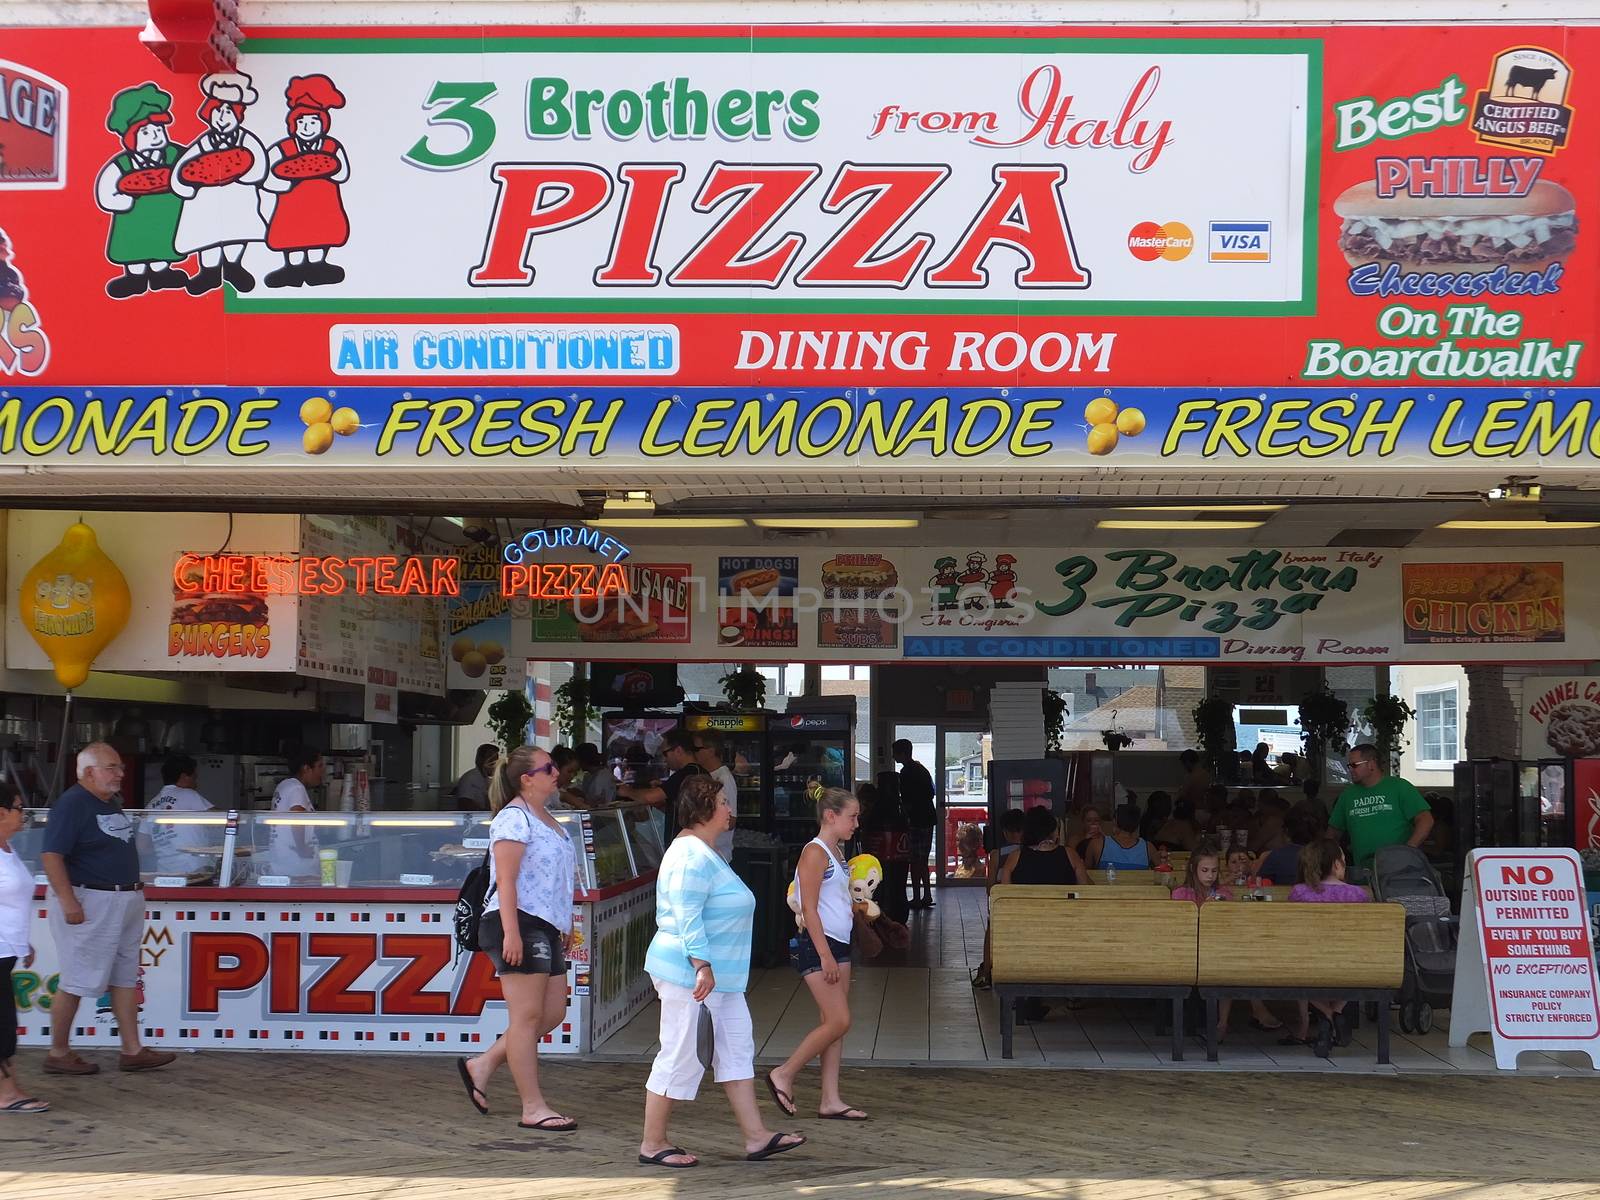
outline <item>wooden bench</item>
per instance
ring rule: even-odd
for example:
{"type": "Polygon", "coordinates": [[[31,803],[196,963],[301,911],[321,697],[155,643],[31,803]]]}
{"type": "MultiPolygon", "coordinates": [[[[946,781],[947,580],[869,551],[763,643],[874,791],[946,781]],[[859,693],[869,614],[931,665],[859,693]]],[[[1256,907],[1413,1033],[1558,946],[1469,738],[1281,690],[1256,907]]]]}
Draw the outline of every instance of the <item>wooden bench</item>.
{"type": "MultiPolygon", "coordinates": [[[[1197,982],[1198,906],[1169,902],[1152,904],[1091,902],[1068,899],[1068,893],[1085,889],[1057,886],[999,885],[990,892],[992,980],[999,1005],[1003,1059],[1012,1057],[1016,1004],[1028,998],[1045,996],[1160,999],[1171,1004],[1172,1057],[1175,1062],[1183,1059],[1183,1003],[1197,982]]],[[[1165,892],[1152,888],[1151,894],[1164,898],[1165,892]]]]}
{"type": "Polygon", "coordinates": [[[1174,878],[1181,880],[1181,875],[1176,876],[1168,872],[1159,872],[1147,869],[1119,869],[1114,881],[1109,880],[1106,871],[1098,869],[1088,870],[1089,883],[1119,887],[1128,886],[1139,886],[1148,887],[1153,885],[1174,886],[1168,882],[1174,878]]]}
{"type": "Polygon", "coordinates": [[[1216,1032],[1218,1002],[1224,998],[1268,998],[1378,1002],[1378,1063],[1389,1062],[1390,1003],[1404,976],[1404,909],[1400,904],[1210,903],[1199,908],[1197,984],[1207,1006],[1207,1055],[1210,1062],[1218,1059],[1216,1032]]]}

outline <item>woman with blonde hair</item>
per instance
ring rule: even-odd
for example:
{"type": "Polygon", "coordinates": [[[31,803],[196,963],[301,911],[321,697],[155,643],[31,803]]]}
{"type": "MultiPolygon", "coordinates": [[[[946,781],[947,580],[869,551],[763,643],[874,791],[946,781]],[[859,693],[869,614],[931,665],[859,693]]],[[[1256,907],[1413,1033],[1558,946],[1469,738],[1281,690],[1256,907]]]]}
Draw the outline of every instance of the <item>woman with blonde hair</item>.
{"type": "Polygon", "coordinates": [[[569,835],[547,810],[557,791],[557,768],[548,751],[525,745],[509,753],[491,782],[488,800],[495,815],[490,827],[490,883],[479,928],[479,943],[495,966],[508,1007],[507,1033],[481,1056],[458,1059],[458,1069],[472,1105],[487,1116],[487,1084],[501,1063],[509,1063],[521,1102],[519,1127],[544,1132],[569,1132],[578,1128],[575,1120],[557,1113],[546,1101],[539,1085],[537,1048],[541,1039],[563,1020],[566,1008],[566,954],[570,947],[577,857],[569,835]]]}
{"type": "Polygon", "coordinates": [[[818,1114],[821,1119],[866,1121],[869,1114],[846,1103],[841,1097],[839,1083],[844,1038],[850,1027],[851,938],[854,920],[849,872],[840,847],[855,835],[861,806],[855,797],[843,789],[826,789],[817,801],[819,832],[801,851],[794,878],[804,925],[791,943],[791,962],[816,1001],[821,1020],[783,1064],[769,1072],[765,1081],[774,1101],[787,1116],[797,1115],[792,1093],[797,1074],[819,1056],[821,1091],[818,1114]]]}

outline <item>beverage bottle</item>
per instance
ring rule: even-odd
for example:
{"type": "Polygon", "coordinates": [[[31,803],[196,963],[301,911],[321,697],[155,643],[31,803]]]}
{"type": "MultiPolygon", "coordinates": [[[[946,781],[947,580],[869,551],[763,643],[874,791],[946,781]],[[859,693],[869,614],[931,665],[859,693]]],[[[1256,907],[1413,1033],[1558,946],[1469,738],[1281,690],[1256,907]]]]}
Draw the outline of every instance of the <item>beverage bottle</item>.
{"type": "Polygon", "coordinates": [[[1106,871],[1107,884],[1115,884],[1117,876],[1117,869],[1115,864],[1107,864],[1106,871]]]}

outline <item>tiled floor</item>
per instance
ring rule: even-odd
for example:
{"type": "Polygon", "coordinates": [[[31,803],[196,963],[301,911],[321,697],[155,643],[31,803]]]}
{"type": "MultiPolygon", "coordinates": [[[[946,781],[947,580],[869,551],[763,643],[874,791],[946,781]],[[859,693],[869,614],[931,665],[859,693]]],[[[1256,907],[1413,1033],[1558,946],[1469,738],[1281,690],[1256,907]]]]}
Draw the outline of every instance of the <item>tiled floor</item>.
{"type": "MultiPolygon", "coordinates": [[[[972,989],[968,974],[981,960],[986,898],[980,889],[945,889],[934,909],[912,914],[913,945],[858,970],[852,992],[853,1026],[846,1039],[845,1060],[853,1064],[1048,1067],[1379,1074],[1460,1073],[1497,1074],[1487,1035],[1475,1035],[1466,1048],[1448,1046],[1448,1011],[1437,1014],[1435,1028],[1428,1035],[1405,1035],[1392,1026],[1391,1065],[1376,1064],[1376,1028],[1358,1028],[1353,1046],[1335,1051],[1332,1061],[1318,1058],[1307,1048],[1278,1046],[1280,1034],[1250,1030],[1246,1005],[1238,1004],[1218,1064],[1207,1063],[1202,1040],[1191,1037],[1182,1062],[1171,1061],[1169,1039],[1156,1033],[1154,1007],[1137,1002],[1099,1001],[1072,1010],[1057,1002],[1046,1021],[1017,1027],[1012,1060],[1001,1059],[997,1004],[992,992],[972,989]]],[[[747,998],[755,1021],[759,1061],[782,1062],[818,1019],[807,989],[786,966],[753,974],[747,998]]],[[[653,1004],[605,1042],[593,1058],[644,1061],[655,1053],[658,1012],[653,1004]]],[[[1523,1054],[1517,1073],[1531,1075],[1599,1075],[1583,1054],[1523,1054]]],[[[1281,1005],[1280,1018],[1293,1015],[1281,1005]]]]}

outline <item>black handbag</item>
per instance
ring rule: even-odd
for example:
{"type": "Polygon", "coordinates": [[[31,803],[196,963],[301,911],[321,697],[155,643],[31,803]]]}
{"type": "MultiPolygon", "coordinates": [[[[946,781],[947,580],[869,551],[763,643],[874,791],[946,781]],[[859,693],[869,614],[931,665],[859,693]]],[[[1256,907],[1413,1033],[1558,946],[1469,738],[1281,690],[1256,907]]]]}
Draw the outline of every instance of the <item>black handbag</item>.
{"type": "Polygon", "coordinates": [[[702,1067],[709,1070],[712,1066],[714,1059],[714,1026],[710,1011],[704,1002],[700,1002],[697,1029],[697,1057],[702,1067]]]}

